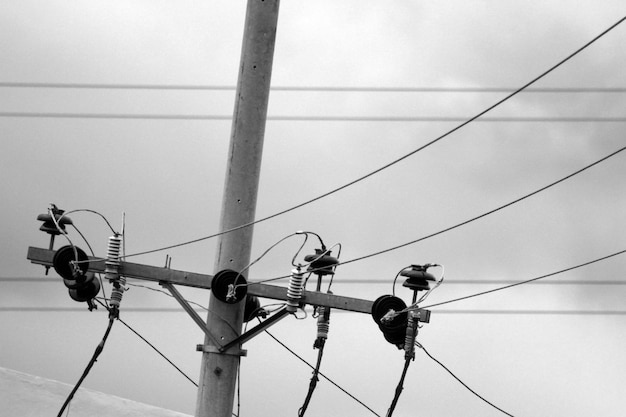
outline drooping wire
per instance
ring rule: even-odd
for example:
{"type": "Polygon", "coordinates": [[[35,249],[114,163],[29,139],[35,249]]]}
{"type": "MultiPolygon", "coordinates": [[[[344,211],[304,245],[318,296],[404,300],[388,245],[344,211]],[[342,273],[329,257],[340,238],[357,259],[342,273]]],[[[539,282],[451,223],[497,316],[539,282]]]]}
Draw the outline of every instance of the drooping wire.
{"type": "Polygon", "coordinates": [[[304,202],[268,216],[262,218],[215,234],[168,246],[128,255],[127,257],[143,255],[199,242],[254,225],[282,215],[295,210],[329,196],[345,189],[395,165],[447,137],[504,103],[548,75],[587,48],[626,20],[626,16],[620,19],[616,22],[569,55],[533,79],[487,108],[438,137],[410,152],[364,175],[350,182],[304,202]]]}
{"type": "MultiPolygon", "coordinates": [[[[172,366],[182,375],[193,384],[198,388],[198,384],[194,381],[183,371],[176,365],[157,348],[143,336],[124,321],[118,316],[116,319],[144,342],[172,366]]],[[[108,309],[110,308],[98,300],[95,301],[99,302],[103,306],[108,309]]]]}
{"type": "Polygon", "coordinates": [[[95,214],[101,217],[107,225],[109,228],[114,234],[117,233],[108,220],[105,216],[97,211],[90,209],[75,209],[63,213],[60,217],[59,220],[65,216],[73,213],[80,212],[87,212],[95,214]]]}
{"type": "Polygon", "coordinates": [[[330,317],[331,309],[327,306],[323,307],[315,307],[321,310],[317,318],[317,336],[315,341],[313,347],[318,350],[317,362],[312,375],[309,386],[308,391],[302,406],[298,412],[298,417],[303,417],[309,404],[315,389],[319,380],[320,369],[324,352],[324,348],[327,340],[330,327],[330,317]]]}
{"type": "Polygon", "coordinates": [[[107,328],[101,341],[96,348],[94,353],[82,375],[68,396],[66,400],[62,406],[57,416],[57,417],[61,417],[66,408],[69,404],[82,383],[87,376],[99,356],[102,352],[106,341],[108,337],[112,327],[115,318],[110,317],[107,328]]]}
{"type": "Polygon", "coordinates": [[[56,206],[52,202],[47,211],[53,222],[58,232],[65,237],[68,242],[72,248],[74,252],[74,261],[71,261],[71,264],[76,265],[79,261],[80,263],[78,253],[76,247],[72,241],[69,237],[67,232],[60,225],[60,220],[62,216],[59,217],[59,219],[56,219],[55,214],[53,210],[56,206]]]}
{"type": "Polygon", "coordinates": [[[280,239],[263,252],[260,256],[255,259],[238,272],[238,274],[235,280],[235,289],[240,286],[248,285],[252,282],[245,284],[237,284],[237,282],[244,272],[249,269],[267,255],[267,254],[281,243],[290,238],[294,236],[300,235],[304,235],[305,238],[299,250],[297,251],[292,260],[292,265],[295,261],[295,259],[302,249],[306,243],[308,239],[308,233],[299,231],[288,235],[280,239]]]}
{"type": "MultiPolygon", "coordinates": [[[[271,91],[306,92],[367,92],[378,93],[382,92],[409,93],[503,93],[514,91],[516,88],[506,87],[420,87],[401,86],[397,87],[375,86],[272,86],[271,91]]],[[[0,82],[0,88],[34,88],[57,89],[106,89],[119,90],[123,89],[130,90],[190,90],[213,91],[236,91],[236,85],[194,85],[172,84],[118,84],[96,83],[63,83],[41,82],[0,82]]],[[[620,87],[539,87],[526,89],[526,93],[621,93],[626,92],[626,88],[620,87]]]]}
{"type": "Polygon", "coordinates": [[[391,417],[399,399],[400,395],[403,390],[403,386],[407,371],[410,364],[413,358],[407,357],[405,360],[405,362],[401,376],[401,377],[395,391],[394,397],[390,406],[387,412],[386,417],[391,417]]]}
{"type": "MultiPolygon", "coordinates": [[[[343,388],[321,372],[318,372],[321,376],[333,385],[351,398],[369,411],[374,415],[378,417],[382,417],[381,416],[360,400],[343,388]]],[[[272,339],[280,345],[295,357],[312,369],[316,369],[299,355],[274,336],[269,331],[265,330],[265,333],[269,335],[272,339]]]]}
{"type": "Polygon", "coordinates": [[[498,407],[480,395],[472,389],[465,383],[459,378],[448,368],[442,363],[431,355],[422,344],[416,342],[416,346],[423,350],[426,355],[435,362],[439,365],[445,370],[455,379],[468,390],[477,397],[492,407],[496,409],[506,415],[510,417],[514,417],[513,415],[498,407]]]}
{"type": "MultiPolygon", "coordinates": [[[[126,285],[149,290],[163,294],[169,297],[174,298],[174,296],[168,292],[167,291],[140,284],[133,283],[127,282],[126,285]]],[[[186,302],[190,304],[194,305],[205,311],[209,311],[210,310],[206,307],[196,302],[186,299],[185,300],[186,302]]]]}
{"type": "Polygon", "coordinates": [[[313,374],[311,378],[308,391],[302,406],[298,411],[298,417],[303,417],[307,409],[315,389],[320,378],[318,377],[322,360],[324,348],[323,344],[318,351],[317,362],[315,367],[313,370],[313,374]]]}
{"type": "Polygon", "coordinates": [[[117,320],[121,322],[125,326],[133,333],[137,336],[149,346],[172,366],[182,375],[194,385],[198,388],[198,384],[193,380],[183,371],[168,358],[158,349],[151,343],[124,321],[118,317],[117,320]]]}
{"type": "MultiPolygon", "coordinates": [[[[360,261],[380,255],[409,246],[458,228],[502,210],[542,192],[579,174],[588,169],[593,167],[626,150],[626,146],[621,148],[582,168],[564,177],[521,197],[503,205],[476,216],[464,221],[425,236],[410,241],[405,243],[388,248],[366,255],[340,262],[337,266],[345,265],[360,261]]],[[[259,283],[269,282],[289,278],[289,274],[277,277],[269,278],[257,281],[259,283]]],[[[315,270],[310,271],[315,273],[315,270]]]]}
{"type": "Polygon", "coordinates": [[[431,308],[460,301],[503,290],[535,281],[543,279],[579,268],[595,263],[620,255],[626,253],[626,249],[625,249],[603,257],[567,268],[554,272],[530,279],[490,290],[485,291],[449,300],[429,305],[421,308],[431,308]]]}
{"type": "Polygon", "coordinates": [[[440,277],[433,286],[428,289],[413,305],[418,306],[416,305],[420,304],[434,291],[443,283],[445,276],[445,268],[443,265],[437,264],[431,264],[430,266],[434,267],[438,267],[441,268],[441,275],[440,277]]]}
{"type": "Polygon", "coordinates": [[[373,257],[399,249],[422,241],[431,238],[473,222],[520,202],[548,189],[573,177],[592,167],[601,163],[625,150],[626,150],[626,146],[625,146],[598,160],[566,176],[543,187],[510,202],[491,210],[452,226],[446,228],[439,231],[402,244],[349,260],[341,262],[340,266],[343,265],[359,261],[373,257]]]}

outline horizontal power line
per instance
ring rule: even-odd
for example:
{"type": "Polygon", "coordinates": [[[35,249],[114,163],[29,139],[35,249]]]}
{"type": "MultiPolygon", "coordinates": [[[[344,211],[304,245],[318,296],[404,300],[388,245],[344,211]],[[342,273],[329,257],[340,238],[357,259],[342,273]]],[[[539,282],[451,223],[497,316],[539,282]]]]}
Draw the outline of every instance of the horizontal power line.
{"type": "MultiPolygon", "coordinates": [[[[592,280],[588,281],[574,280],[566,280],[556,281],[534,281],[529,283],[529,285],[574,285],[597,286],[626,285],[626,280],[592,280]]],[[[447,279],[443,282],[447,285],[449,284],[462,285],[502,285],[513,284],[519,282],[514,280],[490,280],[486,279],[478,280],[461,280],[447,279]]],[[[60,283],[61,278],[53,277],[0,277],[0,282],[35,283],[51,283],[55,284],[60,283]]],[[[372,284],[392,284],[394,279],[355,279],[339,280],[335,279],[334,285],[349,284],[367,285],[372,284]]],[[[129,281],[133,280],[131,277],[129,281]]]]}
{"type": "MultiPolygon", "coordinates": [[[[134,114],[112,113],[81,113],[59,112],[0,112],[0,117],[7,118],[47,118],[70,119],[103,119],[126,120],[176,120],[199,121],[231,121],[233,117],[229,115],[169,114],[134,114]]],[[[313,116],[268,115],[266,120],[271,121],[302,122],[391,122],[443,122],[456,123],[468,121],[466,117],[450,116],[424,116],[420,117],[408,116],[313,116]]],[[[568,117],[548,117],[483,117],[472,121],[476,123],[601,123],[621,123],[626,122],[626,117],[619,116],[613,117],[592,116],[568,117]]]]}
{"type": "MultiPolygon", "coordinates": [[[[541,315],[591,315],[595,316],[614,315],[626,315],[626,310],[560,310],[512,309],[508,310],[502,309],[475,310],[463,309],[439,309],[433,310],[432,314],[444,314],[459,315],[463,314],[472,315],[541,315]]],[[[87,308],[73,307],[19,307],[0,307],[0,313],[5,312],[22,312],[26,313],[35,312],[49,312],[53,313],[74,312],[88,312],[87,308]]],[[[148,313],[187,313],[183,308],[169,308],[131,307],[121,309],[122,312],[148,313]]],[[[335,312],[348,313],[353,312],[341,310],[334,310],[335,312]]],[[[203,312],[206,310],[200,309],[194,309],[199,312],[203,312]]]]}
{"type": "MultiPolygon", "coordinates": [[[[508,87],[437,87],[377,86],[272,86],[271,91],[302,92],[345,92],[386,93],[508,93],[516,91],[516,88],[508,87]]],[[[24,82],[0,82],[0,87],[7,88],[37,88],[60,89],[100,89],[123,90],[170,90],[193,91],[236,91],[236,86],[217,85],[159,84],[137,84],[81,83],[24,82]]],[[[626,93],[626,87],[536,87],[526,89],[524,93],[626,93]]]]}

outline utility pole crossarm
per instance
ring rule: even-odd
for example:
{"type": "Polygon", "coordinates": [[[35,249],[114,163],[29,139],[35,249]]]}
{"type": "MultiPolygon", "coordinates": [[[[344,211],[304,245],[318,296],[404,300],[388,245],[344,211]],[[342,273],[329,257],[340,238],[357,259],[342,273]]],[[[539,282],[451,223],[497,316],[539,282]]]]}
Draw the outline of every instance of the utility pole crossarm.
{"type": "MultiPolygon", "coordinates": [[[[205,289],[210,289],[213,276],[209,275],[189,272],[128,262],[120,262],[119,270],[121,275],[130,278],[205,289]]],[[[343,310],[371,314],[372,301],[313,291],[305,291],[302,300],[306,304],[329,307],[343,310]]],[[[264,298],[287,301],[287,288],[279,286],[260,283],[250,283],[248,287],[248,294],[264,298]]],[[[29,247],[27,257],[32,263],[52,267],[55,250],[29,247]]],[[[89,271],[103,274],[105,267],[103,258],[89,257],[89,271]]]]}
{"type": "MultiPolygon", "coordinates": [[[[167,268],[127,262],[120,262],[120,274],[128,278],[132,278],[157,282],[168,282],[173,284],[205,289],[211,287],[206,283],[211,281],[213,276],[204,274],[175,270],[167,268]]],[[[32,263],[47,266],[53,266],[54,250],[45,249],[33,247],[29,247],[27,257],[32,263]]],[[[89,257],[89,271],[97,273],[104,273],[105,269],[105,258],[89,257]]]]}

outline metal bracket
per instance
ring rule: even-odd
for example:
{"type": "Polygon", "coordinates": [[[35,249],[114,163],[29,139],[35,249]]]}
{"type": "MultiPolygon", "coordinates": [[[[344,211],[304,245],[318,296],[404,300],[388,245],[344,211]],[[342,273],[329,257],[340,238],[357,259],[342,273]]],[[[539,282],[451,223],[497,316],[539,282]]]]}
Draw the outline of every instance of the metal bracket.
{"type": "Polygon", "coordinates": [[[222,346],[217,340],[211,333],[207,327],[206,323],[202,319],[183,297],[180,293],[171,283],[162,281],[158,283],[167,289],[200,328],[213,342],[217,346],[222,346]]]}
{"type": "Polygon", "coordinates": [[[200,351],[202,352],[222,354],[226,355],[239,356],[247,356],[247,350],[242,349],[232,350],[234,349],[226,350],[222,348],[218,348],[212,345],[206,345],[198,344],[196,347],[196,351],[200,351]]]}
{"type": "Polygon", "coordinates": [[[262,331],[266,329],[276,323],[290,313],[284,308],[283,308],[277,312],[273,315],[256,326],[223,346],[219,350],[219,352],[222,353],[227,350],[236,345],[242,344],[248,340],[252,338],[262,331]]]}
{"type": "Polygon", "coordinates": [[[429,323],[430,321],[430,314],[431,314],[430,310],[423,309],[419,309],[416,311],[417,315],[416,315],[419,322],[429,323]]]}

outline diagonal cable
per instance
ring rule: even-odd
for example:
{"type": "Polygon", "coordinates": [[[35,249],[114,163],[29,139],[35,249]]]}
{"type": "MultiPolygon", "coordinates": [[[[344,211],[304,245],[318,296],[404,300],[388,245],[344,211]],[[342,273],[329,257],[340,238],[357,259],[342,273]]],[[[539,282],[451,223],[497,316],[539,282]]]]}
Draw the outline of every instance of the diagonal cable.
{"type": "Polygon", "coordinates": [[[196,239],[164,247],[128,255],[125,257],[136,256],[156,252],[199,242],[254,225],[274,218],[290,212],[334,194],[377,174],[393,166],[451,135],[465,126],[471,123],[515,96],[540,80],[583,51],[626,20],[626,15],[609,27],[572,53],[527,83],[469,119],[438,137],[410,152],[354,180],[311,199],[281,211],[254,221],[214,234],[196,239]]]}

